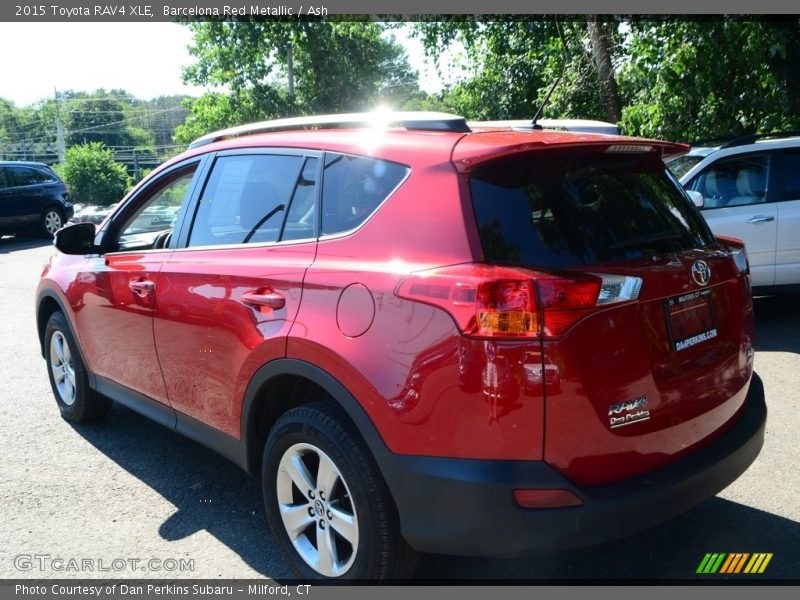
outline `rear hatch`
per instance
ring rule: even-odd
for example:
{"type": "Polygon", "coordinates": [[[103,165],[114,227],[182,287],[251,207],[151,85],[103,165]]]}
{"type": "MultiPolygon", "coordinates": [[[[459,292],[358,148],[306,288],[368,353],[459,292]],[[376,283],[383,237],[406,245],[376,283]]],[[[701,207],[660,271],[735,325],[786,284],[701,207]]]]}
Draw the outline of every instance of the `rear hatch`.
{"type": "Polygon", "coordinates": [[[744,401],[752,371],[752,308],[744,251],[715,240],[701,216],[665,169],[659,151],[650,145],[610,145],[542,150],[489,160],[469,170],[472,203],[485,262],[531,273],[541,325],[539,339],[545,383],[544,459],[578,485],[593,486],[619,481],[663,466],[716,438],[733,422],[744,401]]]}

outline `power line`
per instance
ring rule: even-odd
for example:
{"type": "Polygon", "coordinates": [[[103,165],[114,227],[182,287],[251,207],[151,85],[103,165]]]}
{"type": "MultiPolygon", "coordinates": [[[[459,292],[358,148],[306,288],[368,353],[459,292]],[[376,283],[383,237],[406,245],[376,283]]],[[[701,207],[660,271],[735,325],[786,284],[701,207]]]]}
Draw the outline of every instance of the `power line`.
{"type": "MultiPolygon", "coordinates": [[[[76,130],[70,130],[70,134],[84,133],[99,129],[113,125],[117,125],[141,118],[138,116],[133,116],[117,121],[76,130]]],[[[171,108],[152,111],[153,114],[159,114],[176,111],[177,110],[186,110],[182,107],[175,107],[171,108]]]]}

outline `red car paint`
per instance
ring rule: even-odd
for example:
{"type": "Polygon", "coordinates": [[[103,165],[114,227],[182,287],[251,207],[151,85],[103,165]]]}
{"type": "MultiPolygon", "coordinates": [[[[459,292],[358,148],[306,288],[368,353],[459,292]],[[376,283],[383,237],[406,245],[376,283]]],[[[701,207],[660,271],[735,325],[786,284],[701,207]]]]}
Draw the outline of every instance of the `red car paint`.
{"type": "MultiPolygon", "coordinates": [[[[529,310],[540,318],[546,288],[557,303],[561,284],[573,288],[585,279],[597,295],[596,273],[642,278],[641,293],[633,300],[585,309],[555,335],[487,336],[468,334],[454,316],[458,309],[399,290],[412,274],[461,265],[477,279],[489,277],[469,188],[474,170],[519,156],[531,162],[551,152],[603,155],[613,146],[641,148],[655,158],[685,149],[679,145],[621,137],[534,131],[469,133],[351,130],[281,132],[248,136],[202,146],[173,159],[132,192],[130,198],[176,164],[218,153],[290,148],[368,156],[409,166],[410,175],[373,215],[352,232],[302,242],[114,253],[84,256],[56,255],[43,275],[39,292],[50,291],[62,301],[90,370],[239,440],[243,434],[242,411],[246,390],[257,370],[277,358],[297,359],[320,367],[356,398],[391,452],[404,455],[482,459],[545,461],[577,485],[592,486],[616,482],[662,467],[721,436],[743,404],[752,372],[753,317],[746,272],[738,270],[725,245],[565,269],[515,270],[511,277],[533,280],[529,310]],[[711,290],[718,337],[680,352],[671,349],[663,303],[669,299],[701,288],[711,290]],[[610,406],[646,396],[650,418],[627,427],[609,428],[610,406]],[[713,279],[702,287],[691,281],[690,268],[700,258],[710,266],[713,279]],[[253,297],[270,298],[273,305],[253,303],[253,297]]],[[[556,313],[544,311],[544,327],[556,313]]]]}

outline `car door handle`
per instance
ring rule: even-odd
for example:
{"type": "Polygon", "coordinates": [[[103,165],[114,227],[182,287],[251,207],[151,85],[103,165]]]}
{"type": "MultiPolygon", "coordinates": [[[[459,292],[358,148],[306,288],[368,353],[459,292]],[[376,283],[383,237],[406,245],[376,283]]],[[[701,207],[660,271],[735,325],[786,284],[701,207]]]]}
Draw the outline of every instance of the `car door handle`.
{"type": "Polygon", "coordinates": [[[257,290],[243,293],[241,298],[243,303],[259,307],[268,307],[274,309],[281,309],[285,304],[285,298],[280,294],[271,290],[257,290]]]}
{"type": "Polygon", "coordinates": [[[747,223],[754,224],[762,223],[767,222],[771,222],[775,220],[775,216],[757,215],[747,220],[747,223]]]}
{"type": "Polygon", "coordinates": [[[151,281],[134,279],[129,282],[129,287],[134,294],[141,298],[145,298],[154,292],[155,288],[155,283],[151,281]]]}

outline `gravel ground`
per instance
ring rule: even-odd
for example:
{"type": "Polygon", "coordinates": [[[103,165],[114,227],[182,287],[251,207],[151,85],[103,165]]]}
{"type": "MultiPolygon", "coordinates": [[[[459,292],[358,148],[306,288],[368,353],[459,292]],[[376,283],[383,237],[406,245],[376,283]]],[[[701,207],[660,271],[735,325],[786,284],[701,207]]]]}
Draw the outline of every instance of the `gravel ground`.
{"type": "MultiPolygon", "coordinates": [[[[258,483],[216,454],[117,405],[102,424],[71,426],[60,418],[50,390],[35,334],[34,291],[41,267],[53,248],[46,242],[25,238],[3,237],[0,242],[0,362],[5,383],[0,394],[0,554],[0,578],[127,577],[180,578],[287,578],[290,574],[269,534],[263,511],[258,483]],[[56,559],[77,559],[82,571],[66,570],[56,559]]],[[[764,381],[770,413],[764,449],[754,465],[723,493],[682,517],[646,533],[597,548],[524,559],[472,559],[426,556],[419,573],[421,579],[445,578],[456,582],[469,579],[690,579],[705,552],[774,552],[767,574],[772,578],[800,580],[800,444],[796,443],[800,425],[800,296],[757,299],[757,370],[764,381]]]]}

